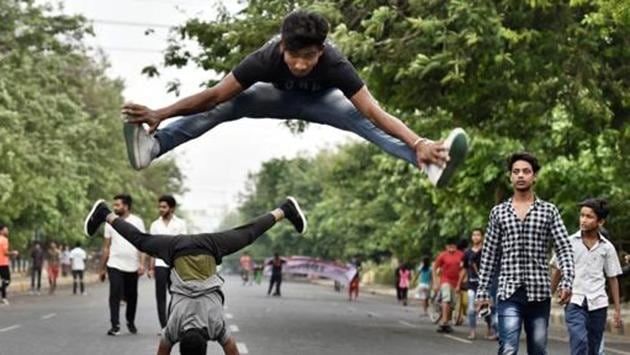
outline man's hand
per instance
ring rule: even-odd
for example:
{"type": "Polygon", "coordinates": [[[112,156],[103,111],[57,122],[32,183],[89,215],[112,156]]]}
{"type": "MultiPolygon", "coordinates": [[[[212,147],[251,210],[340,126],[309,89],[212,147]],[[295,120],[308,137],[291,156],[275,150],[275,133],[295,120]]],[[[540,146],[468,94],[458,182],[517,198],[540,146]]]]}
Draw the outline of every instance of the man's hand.
{"type": "Polygon", "coordinates": [[[147,271],[147,276],[149,279],[153,278],[154,273],[154,269],[153,268],[149,268],[147,271]]]}
{"type": "Polygon", "coordinates": [[[618,309],[614,311],[613,319],[613,323],[614,327],[618,329],[622,327],[621,313],[619,309],[618,309]]]}
{"type": "Polygon", "coordinates": [[[155,110],[152,110],[145,106],[137,104],[131,103],[125,103],[122,108],[122,113],[128,116],[127,122],[132,123],[140,124],[145,123],[149,126],[149,133],[155,132],[161,122],[160,118],[155,110]]]}
{"type": "Polygon", "coordinates": [[[99,278],[101,282],[104,282],[106,279],[106,272],[105,270],[101,270],[99,274],[99,278]]]}
{"type": "Polygon", "coordinates": [[[435,142],[427,140],[418,143],[415,148],[416,152],[416,157],[418,166],[422,167],[429,164],[434,164],[439,166],[444,167],[446,163],[449,159],[446,149],[443,145],[443,141],[435,142]]]}
{"type": "Polygon", "coordinates": [[[568,303],[570,300],[572,294],[571,290],[564,289],[560,289],[558,290],[559,304],[563,305],[568,303]]]}
{"type": "Polygon", "coordinates": [[[142,265],[141,264],[138,268],[137,273],[139,277],[143,275],[144,275],[145,271],[145,267],[142,265]]]}

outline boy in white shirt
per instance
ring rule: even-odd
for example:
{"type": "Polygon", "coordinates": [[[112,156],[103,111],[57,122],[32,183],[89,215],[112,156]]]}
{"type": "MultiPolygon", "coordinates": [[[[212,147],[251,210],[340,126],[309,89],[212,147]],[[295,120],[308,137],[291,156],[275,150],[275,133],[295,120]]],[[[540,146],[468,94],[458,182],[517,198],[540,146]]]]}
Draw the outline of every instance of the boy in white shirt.
{"type": "MultiPolygon", "coordinates": [[[[617,277],[622,274],[620,263],[614,245],[600,233],[609,212],[606,201],[601,199],[593,198],[580,202],[580,230],[569,238],[573,251],[575,266],[575,275],[570,303],[565,307],[565,318],[570,338],[571,355],[598,355],[606,323],[609,301],[606,291],[606,280],[608,280],[614,306],[614,323],[616,327],[621,327],[619,285],[617,277]]],[[[552,292],[554,292],[562,274],[557,267],[555,254],[551,261],[552,269],[552,292]]]]}
{"type": "Polygon", "coordinates": [[[77,242],[74,247],[69,253],[69,257],[71,265],[71,269],[73,280],[73,294],[77,295],[77,289],[78,283],[80,286],[80,291],[82,295],[86,295],[84,285],[83,276],[84,278],[85,263],[87,258],[87,254],[83,248],[81,248],[81,243],[77,242]]]}

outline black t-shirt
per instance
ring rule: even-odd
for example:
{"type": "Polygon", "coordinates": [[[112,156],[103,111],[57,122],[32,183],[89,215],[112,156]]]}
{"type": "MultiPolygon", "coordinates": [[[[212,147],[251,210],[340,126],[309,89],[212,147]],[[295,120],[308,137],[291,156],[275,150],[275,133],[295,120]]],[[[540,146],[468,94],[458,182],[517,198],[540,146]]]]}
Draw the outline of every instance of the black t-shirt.
{"type": "Polygon", "coordinates": [[[282,259],[277,260],[273,259],[274,260],[269,261],[269,265],[273,266],[272,267],[272,275],[281,275],[283,266],[286,261],[282,259]]]}
{"type": "Polygon", "coordinates": [[[468,288],[471,289],[476,290],[479,284],[479,280],[478,271],[480,267],[481,257],[481,249],[476,252],[470,248],[465,251],[463,262],[463,266],[466,268],[468,277],[468,288]]]}
{"type": "Polygon", "coordinates": [[[257,82],[266,82],[271,83],[280,90],[297,90],[314,92],[325,89],[334,88],[340,89],[349,99],[365,85],[352,65],[329,41],[325,42],[324,51],[318,62],[311,72],[306,77],[295,77],[290,71],[283,59],[283,55],[280,49],[280,37],[276,36],[259,49],[248,56],[231,71],[244,90],[257,82]]]}

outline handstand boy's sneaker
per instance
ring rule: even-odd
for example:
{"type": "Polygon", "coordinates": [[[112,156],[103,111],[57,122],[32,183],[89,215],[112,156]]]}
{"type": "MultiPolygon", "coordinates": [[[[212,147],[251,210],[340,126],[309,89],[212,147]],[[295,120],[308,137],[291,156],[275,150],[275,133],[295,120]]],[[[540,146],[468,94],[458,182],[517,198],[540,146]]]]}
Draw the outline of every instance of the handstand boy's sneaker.
{"type": "Polygon", "coordinates": [[[128,157],[130,164],[134,169],[139,170],[143,169],[149,166],[154,157],[154,148],[157,143],[156,138],[149,134],[141,124],[130,123],[126,121],[123,124],[123,130],[127,151],[128,157]]]}
{"type": "Polygon", "coordinates": [[[450,132],[450,133],[444,142],[444,146],[447,150],[450,158],[445,167],[441,167],[437,165],[433,164],[426,165],[424,169],[430,182],[439,188],[445,187],[450,181],[459,167],[464,161],[468,152],[468,137],[462,128],[456,128],[450,132]]]}
{"type": "Polygon", "coordinates": [[[302,234],[306,232],[307,226],[307,221],[297,201],[294,197],[289,196],[287,199],[280,207],[283,211],[286,219],[290,221],[293,225],[298,233],[302,234]]]}
{"type": "Polygon", "coordinates": [[[104,200],[101,199],[95,202],[92,208],[86,218],[84,224],[84,232],[88,237],[92,237],[96,232],[100,226],[100,225],[104,223],[108,214],[111,213],[104,200]]]}

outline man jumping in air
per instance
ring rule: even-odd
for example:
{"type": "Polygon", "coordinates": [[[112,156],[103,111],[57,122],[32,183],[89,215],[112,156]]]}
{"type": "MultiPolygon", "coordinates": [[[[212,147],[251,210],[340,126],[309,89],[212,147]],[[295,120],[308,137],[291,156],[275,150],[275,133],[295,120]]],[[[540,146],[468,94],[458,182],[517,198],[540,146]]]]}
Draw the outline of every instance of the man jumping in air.
{"type": "Polygon", "coordinates": [[[153,160],[187,141],[198,137],[221,123],[246,117],[257,118],[297,119],[331,126],[354,133],[375,144],[391,155],[404,160],[425,172],[432,183],[438,187],[445,186],[464,159],[468,150],[467,136],[461,128],[453,129],[444,142],[434,142],[411,131],[404,123],[381,108],[350,62],[327,39],[329,25],[324,17],[314,12],[298,10],[285,17],[281,27],[281,35],[273,38],[259,49],[248,56],[215,86],[156,110],[138,104],[126,103],[121,110],[126,117],[124,130],[130,164],[137,170],[146,168],[153,160]],[[157,129],[162,121],[177,116],[186,116],[162,129],[157,129]],[[142,123],[148,124],[148,131],[143,128],[142,123]]]}
{"type": "Polygon", "coordinates": [[[93,236],[101,225],[107,221],[119,234],[141,251],[165,261],[171,268],[171,302],[167,325],[163,330],[157,354],[162,355],[169,354],[174,344],[179,342],[181,355],[206,354],[207,340],[218,341],[227,355],[239,355],[235,340],[231,335],[223,317],[223,306],[224,296],[220,288],[224,281],[216,272],[216,265],[220,264],[223,257],[234,253],[251,244],[277,222],[284,218],[290,221],[298,233],[304,233],[307,227],[307,222],[296,200],[290,196],[283,204],[269,213],[265,214],[238,228],[216,233],[171,236],[146,234],[112,212],[103,200],[96,201],[85,222],[85,233],[89,236],[93,236]]]}

